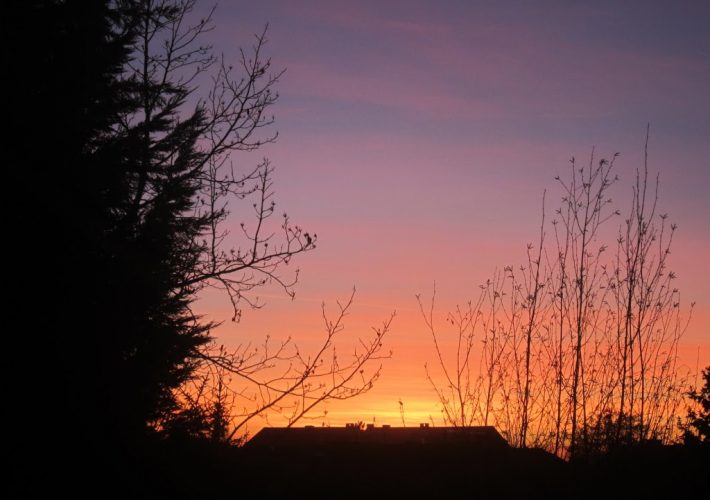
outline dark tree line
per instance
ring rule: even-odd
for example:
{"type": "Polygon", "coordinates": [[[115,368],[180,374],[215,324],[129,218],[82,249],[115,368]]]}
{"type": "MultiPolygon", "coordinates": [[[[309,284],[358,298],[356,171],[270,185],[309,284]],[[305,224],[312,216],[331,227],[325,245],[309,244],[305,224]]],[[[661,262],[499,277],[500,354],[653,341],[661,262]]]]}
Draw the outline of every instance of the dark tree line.
{"type": "Polygon", "coordinates": [[[264,55],[265,32],[255,36],[252,46],[232,65],[215,55],[201,38],[213,28],[211,17],[200,19],[191,14],[194,0],[34,0],[12,3],[3,19],[6,101],[12,124],[6,137],[9,204],[18,212],[7,228],[14,261],[9,267],[8,284],[14,287],[9,310],[15,320],[12,381],[14,393],[29,405],[16,415],[33,446],[22,445],[62,481],[77,483],[87,468],[111,475],[111,465],[158,439],[179,427],[188,434],[232,438],[240,427],[264,411],[286,413],[291,424],[328,399],[347,399],[370,389],[380,370],[369,370],[369,362],[378,358],[389,321],[360,343],[351,356],[336,356],[334,343],[351,302],[341,305],[338,318],[325,318],[326,334],[315,355],[302,352],[290,341],[229,353],[213,343],[211,332],[215,324],[192,310],[197,295],[206,288],[218,288],[230,303],[237,322],[243,307],[260,307],[252,292],[265,284],[277,285],[291,296],[299,272],[285,268],[296,255],[315,248],[316,236],[291,223],[287,215],[275,209],[271,164],[267,160],[245,169],[229,153],[254,150],[274,140],[272,107],[278,96],[275,86],[281,75],[264,55]],[[233,423],[227,401],[242,397],[239,421],[233,423]],[[263,375],[282,362],[289,366],[280,379],[263,375]],[[240,224],[226,224],[238,201],[240,224]],[[243,385],[236,389],[226,384],[225,374],[243,385]],[[203,393],[190,388],[196,384],[212,384],[203,393]]]}

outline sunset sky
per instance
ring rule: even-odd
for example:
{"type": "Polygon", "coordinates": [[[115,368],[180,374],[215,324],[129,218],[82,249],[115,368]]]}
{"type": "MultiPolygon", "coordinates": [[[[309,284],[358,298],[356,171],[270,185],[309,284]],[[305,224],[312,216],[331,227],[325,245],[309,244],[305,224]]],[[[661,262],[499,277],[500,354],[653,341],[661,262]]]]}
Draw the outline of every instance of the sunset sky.
{"type": "MultiPolygon", "coordinates": [[[[274,108],[278,141],[254,154],[234,155],[233,162],[246,168],[266,155],[274,165],[277,209],[318,237],[318,249],[296,259],[301,272],[295,302],[276,289],[263,289],[264,309],[246,312],[239,325],[227,321],[218,331],[219,340],[229,345],[271,337],[293,337],[305,349],[321,335],[320,301],[332,304],[357,288],[355,304],[347,320],[342,352],[396,309],[397,315],[385,345],[393,351],[375,388],[364,397],[328,407],[327,424],[340,425],[348,420],[400,424],[399,399],[403,401],[408,425],[440,417],[435,398],[425,378],[423,363],[434,360],[431,340],[418,313],[415,293],[429,298],[436,283],[440,314],[477,296],[479,284],[505,265],[523,263],[526,244],[538,236],[543,189],[550,210],[560,198],[554,177],[568,174],[570,156],[585,162],[594,147],[599,157],[621,153],[615,168],[620,179],[612,194],[622,212],[628,207],[635,168],[642,167],[646,123],[650,123],[649,167],[661,175],[659,209],[679,226],[670,262],[686,307],[694,300],[697,308],[682,345],[683,361],[693,369],[710,363],[710,195],[710,1],[328,1],[220,1],[215,16],[216,29],[209,36],[216,50],[234,61],[238,47],[251,44],[251,35],[269,23],[267,52],[276,68],[288,69],[278,86],[280,97],[274,108]]],[[[227,298],[210,296],[199,303],[215,319],[228,318],[227,298]]],[[[235,222],[246,207],[234,206],[235,222]]],[[[198,15],[211,3],[198,5],[198,15]]]]}

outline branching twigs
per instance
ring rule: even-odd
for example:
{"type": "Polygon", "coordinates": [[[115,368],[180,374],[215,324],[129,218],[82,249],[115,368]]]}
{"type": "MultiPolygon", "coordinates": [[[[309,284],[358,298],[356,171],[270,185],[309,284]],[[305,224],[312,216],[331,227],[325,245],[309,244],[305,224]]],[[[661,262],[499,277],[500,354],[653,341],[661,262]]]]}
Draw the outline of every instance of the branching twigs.
{"type": "Polygon", "coordinates": [[[274,88],[284,71],[271,73],[271,60],[262,56],[266,42],[266,29],[255,37],[251,52],[240,51],[239,77],[225,61],[214,56],[211,47],[197,44],[201,36],[213,29],[212,14],[194,24],[187,23],[196,0],[143,0],[136,15],[138,35],[134,59],[127,67],[125,81],[141,104],[140,112],[122,118],[128,142],[138,133],[137,139],[145,143],[144,152],[149,155],[137,162],[133,202],[127,211],[127,219],[140,219],[160,197],[159,189],[153,182],[172,175],[178,181],[190,179],[199,195],[187,209],[193,213],[197,231],[193,244],[199,249],[199,260],[191,264],[179,288],[195,292],[205,287],[215,287],[224,290],[233,308],[233,320],[239,320],[242,303],[258,308],[260,303],[248,293],[267,283],[275,283],[291,296],[298,277],[298,269],[286,276],[281,272],[295,255],[315,248],[317,238],[293,224],[285,213],[277,227],[271,227],[271,219],[276,210],[272,181],[273,168],[267,159],[255,167],[238,172],[229,157],[234,151],[252,151],[275,140],[277,135],[261,133],[275,121],[268,111],[279,97],[274,88]],[[230,203],[254,196],[253,224],[242,223],[242,234],[233,234],[224,228],[229,216],[235,209],[230,203]],[[192,82],[216,66],[206,98],[197,98],[194,113],[185,119],[182,109],[195,92],[192,82]],[[191,150],[184,146],[197,142],[198,148],[191,150]],[[163,132],[167,123],[172,125],[169,133],[163,132]]]}
{"type": "Polygon", "coordinates": [[[455,426],[467,426],[471,425],[478,410],[475,406],[476,398],[471,396],[480,390],[480,381],[473,373],[473,367],[474,332],[480,317],[479,311],[484,297],[482,293],[477,304],[468,303],[465,309],[458,307],[455,312],[447,316],[446,321],[457,329],[457,343],[453,370],[449,370],[443,350],[439,343],[434,317],[436,289],[434,289],[429,309],[425,310],[421,297],[417,294],[417,299],[422,316],[426,326],[433,339],[439,367],[442,371],[446,380],[446,388],[439,387],[429,371],[429,367],[425,365],[426,376],[441,403],[446,423],[455,426]]]}
{"type": "Polygon", "coordinates": [[[650,439],[668,440],[674,436],[673,418],[681,400],[683,378],[676,365],[678,343],[692,315],[692,303],[687,317],[683,316],[674,273],[666,268],[676,226],[668,224],[666,214],[658,214],[658,181],[651,187],[646,159],[642,171],[637,172],[627,217],[622,223],[613,253],[603,241],[606,225],[621,213],[613,209],[608,193],[616,178],[613,174],[614,160],[595,160],[593,153],[588,165],[580,168],[573,158],[569,180],[557,179],[562,191],[561,203],[551,222],[554,233],[553,243],[546,243],[544,209],[538,246],[528,245],[527,264],[517,269],[509,265],[482,286],[481,298],[465,312],[458,309],[447,317],[456,341],[455,358],[443,354],[449,344],[435,326],[434,300],[426,311],[418,296],[421,314],[432,341],[441,376],[427,369],[426,375],[441,404],[445,422],[452,425],[495,424],[514,446],[541,446],[567,459],[576,454],[599,453],[619,444],[650,439]],[[481,360],[474,367],[470,361],[475,355],[481,360]],[[471,343],[475,335],[482,343],[471,343]]]}
{"type": "Polygon", "coordinates": [[[254,308],[262,306],[252,292],[267,284],[275,284],[293,299],[299,269],[286,272],[293,257],[316,248],[317,236],[292,223],[287,213],[278,212],[274,197],[273,168],[267,158],[254,167],[236,167],[230,155],[234,152],[253,151],[276,140],[277,134],[268,130],[275,120],[270,107],[279,99],[275,88],[284,71],[272,71],[271,60],[264,56],[266,29],[255,36],[251,50],[241,50],[236,68],[213,54],[211,45],[200,45],[201,37],[213,29],[212,13],[192,24],[189,19],[196,0],[142,0],[126,5],[127,28],[135,31],[133,54],[123,73],[124,98],[132,104],[119,120],[116,133],[128,158],[130,201],[117,216],[126,228],[137,227],[148,218],[162,216],[161,203],[168,203],[175,217],[168,222],[174,225],[176,265],[171,283],[175,296],[183,298],[185,323],[194,324],[197,338],[185,362],[186,371],[198,376],[176,391],[176,396],[195,417],[203,404],[220,415],[213,421],[230,428],[230,440],[251,420],[268,412],[286,415],[291,425],[326,401],[351,398],[370,389],[381,371],[369,365],[382,358],[382,339],[390,329],[392,316],[368,338],[362,338],[349,358],[335,351],[335,339],[342,336],[343,324],[354,297],[340,305],[336,320],[330,321],[323,311],[327,334],[318,350],[311,356],[304,356],[290,339],[274,345],[268,338],[258,349],[248,345],[231,352],[207,344],[211,324],[203,325],[189,307],[197,293],[208,287],[223,291],[231,304],[233,321],[239,320],[244,305],[254,308]],[[197,84],[213,71],[206,95],[197,95],[197,84]],[[224,408],[244,405],[244,410],[227,417],[224,408]],[[228,229],[235,216],[239,218],[238,231],[228,229]],[[252,209],[240,210],[242,205],[250,203],[252,209]],[[193,102],[194,110],[185,109],[193,102]]]}
{"type": "Polygon", "coordinates": [[[325,330],[325,337],[312,355],[305,355],[290,338],[272,347],[268,337],[259,349],[247,345],[228,352],[221,348],[195,353],[205,362],[203,366],[208,371],[215,366],[237,379],[233,386],[240,388],[235,405],[243,403],[243,410],[237,410],[228,439],[238,436],[254,418],[269,414],[283,416],[290,427],[320,406],[330,401],[349,399],[369,391],[381,374],[381,364],[374,366],[377,362],[390,357],[391,353],[383,352],[383,339],[390,330],[394,313],[377,328],[373,328],[373,334],[367,338],[359,337],[350,356],[340,356],[336,350],[336,342],[343,334],[345,320],[353,303],[354,290],[345,303],[338,302],[338,310],[333,320],[329,317],[323,303],[322,311],[325,330]]]}
{"type": "Polygon", "coordinates": [[[536,259],[531,256],[532,244],[528,245],[528,277],[525,288],[527,295],[524,299],[526,306],[528,318],[525,335],[525,384],[522,407],[522,418],[520,436],[520,446],[525,447],[529,422],[529,410],[531,375],[531,360],[533,332],[537,327],[540,293],[545,284],[541,282],[541,268],[545,234],[544,230],[545,224],[545,196],[543,192],[542,211],[542,218],[540,230],[539,242],[536,259]]]}

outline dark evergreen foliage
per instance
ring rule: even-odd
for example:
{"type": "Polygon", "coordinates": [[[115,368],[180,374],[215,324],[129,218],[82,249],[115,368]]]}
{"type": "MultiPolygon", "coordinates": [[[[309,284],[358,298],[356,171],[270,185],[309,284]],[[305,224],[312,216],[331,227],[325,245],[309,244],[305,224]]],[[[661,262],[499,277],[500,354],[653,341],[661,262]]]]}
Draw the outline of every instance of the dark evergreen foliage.
{"type": "Polygon", "coordinates": [[[685,441],[690,444],[699,443],[710,444],[710,364],[702,372],[704,383],[700,389],[695,388],[688,391],[688,397],[699,407],[689,409],[684,433],[685,441]]]}
{"type": "MultiPolygon", "coordinates": [[[[241,254],[235,259],[219,248],[220,234],[211,246],[205,242],[227,215],[225,197],[269,189],[268,166],[217,180],[218,163],[233,149],[254,149],[271,138],[257,139],[252,133],[273,121],[261,113],[277,98],[269,89],[279,76],[260,81],[269,65],[257,57],[247,71],[245,87],[223,88],[223,94],[188,103],[195,88],[190,77],[216,63],[208,48],[194,42],[208,28],[206,19],[189,28],[186,16],[194,2],[165,0],[38,0],[14,3],[3,23],[8,41],[3,48],[5,61],[15,64],[7,79],[12,126],[8,159],[11,190],[15,191],[24,216],[15,220],[10,232],[20,235],[20,265],[16,266],[18,306],[28,304],[39,312],[26,323],[26,340],[34,347],[32,369],[40,382],[43,410],[34,426],[47,434],[45,445],[57,449],[83,444],[96,455],[110,454],[155,432],[178,408],[174,390],[190,377],[201,358],[212,325],[193,314],[191,304],[209,279],[225,281],[238,295],[241,277],[228,281],[229,274],[256,269],[269,279],[280,262],[314,246],[284,222],[288,247],[241,254]],[[188,30],[173,48],[163,43],[180,34],[170,29],[178,25],[188,30]]],[[[261,221],[273,212],[273,204],[258,214],[261,221]]],[[[261,278],[244,286],[249,289],[266,282],[261,278]]],[[[252,244],[264,244],[257,233],[252,244]]],[[[228,83],[226,73],[216,79],[228,83]]]]}

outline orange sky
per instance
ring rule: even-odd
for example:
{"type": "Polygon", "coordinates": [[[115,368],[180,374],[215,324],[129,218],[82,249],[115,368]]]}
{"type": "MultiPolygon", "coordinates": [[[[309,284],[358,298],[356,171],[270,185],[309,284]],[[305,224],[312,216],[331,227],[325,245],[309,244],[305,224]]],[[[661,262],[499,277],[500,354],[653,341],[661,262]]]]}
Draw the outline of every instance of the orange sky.
{"type": "MultiPolygon", "coordinates": [[[[422,320],[414,295],[399,301],[397,296],[387,297],[376,292],[368,293],[361,291],[356,293],[355,302],[345,322],[346,328],[337,344],[341,356],[350,352],[360,335],[367,336],[371,334],[371,326],[379,326],[394,308],[388,308],[386,304],[398,304],[396,317],[384,345],[393,351],[392,359],[384,360],[381,378],[369,393],[347,401],[329,403],[311,414],[314,419],[302,419],[301,425],[343,425],[348,422],[362,421],[369,423],[402,425],[399,401],[404,403],[405,425],[412,425],[433,420],[438,425],[442,424],[441,408],[425,375],[424,363],[434,367],[433,373],[438,373],[432,339],[422,320]]],[[[276,295],[265,297],[265,309],[246,313],[239,325],[228,322],[220,329],[219,340],[232,347],[248,338],[256,342],[262,339],[260,333],[267,333],[276,338],[292,337],[303,351],[313,352],[325,336],[319,299],[298,293],[295,302],[276,295]],[[244,336],[245,331],[260,332],[252,336],[244,336]]],[[[710,344],[705,328],[710,322],[710,312],[698,308],[679,348],[681,370],[694,372],[699,358],[700,368],[710,360],[710,344]]],[[[443,334],[441,341],[448,353],[453,353],[455,332],[444,325],[444,315],[457,304],[474,298],[478,290],[470,281],[469,295],[464,295],[460,301],[444,290],[441,280],[437,285],[437,320],[443,334]]],[[[345,289],[342,294],[333,295],[326,306],[333,311],[335,300],[345,300],[350,292],[345,289]]],[[[252,433],[265,424],[264,420],[257,419],[248,427],[252,433]]],[[[285,425],[286,420],[270,415],[269,425],[285,425]]],[[[422,297],[428,301],[434,283],[422,290],[422,297]]],[[[299,289],[307,288],[305,282],[299,289]]],[[[227,315],[229,311],[225,309],[222,314],[227,315]]]]}

